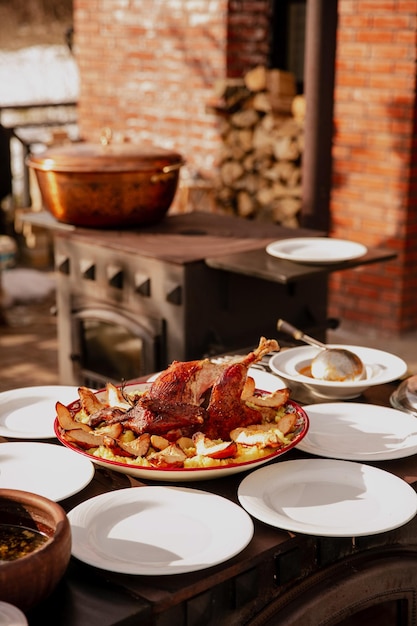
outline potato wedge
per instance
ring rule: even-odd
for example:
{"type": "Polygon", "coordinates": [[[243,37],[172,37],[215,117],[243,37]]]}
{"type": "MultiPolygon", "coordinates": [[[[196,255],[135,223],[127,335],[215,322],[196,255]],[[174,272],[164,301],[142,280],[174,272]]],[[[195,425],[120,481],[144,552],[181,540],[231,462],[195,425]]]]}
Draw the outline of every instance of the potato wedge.
{"type": "Polygon", "coordinates": [[[86,431],[90,431],[92,429],[86,424],[84,424],[75,420],[68,408],[60,402],[58,401],[55,406],[58,422],[61,428],[66,431],[76,430],[81,429],[86,431]]]}
{"type": "Polygon", "coordinates": [[[175,444],[171,444],[163,450],[151,454],[147,457],[149,462],[156,467],[183,467],[184,462],[187,457],[183,450],[175,444]]]}
{"type": "Polygon", "coordinates": [[[193,441],[195,445],[197,455],[207,456],[214,459],[221,459],[233,457],[237,454],[237,444],[233,441],[228,441],[216,442],[207,437],[202,433],[196,433],[193,437],[193,441]]]}
{"type": "Polygon", "coordinates": [[[82,408],[87,415],[92,415],[107,405],[99,399],[95,393],[87,387],[82,386],[78,388],[78,392],[82,408]]]}
{"type": "Polygon", "coordinates": [[[263,448],[267,447],[276,448],[282,446],[282,436],[283,434],[278,427],[271,424],[259,424],[233,429],[230,434],[231,439],[235,442],[245,446],[256,446],[259,448],[263,448]]]}
{"type": "Polygon", "coordinates": [[[121,448],[135,457],[142,457],[146,456],[149,450],[151,442],[151,438],[149,433],[144,433],[132,441],[126,442],[120,439],[118,441],[119,445],[121,448]]]}
{"type": "Polygon", "coordinates": [[[296,424],[297,418],[295,414],[286,414],[285,416],[281,417],[277,424],[278,427],[281,432],[285,435],[289,433],[294,430],[296,424]]]}
{"type": "Polygon", "coordinates": [[[69,442],[74,443],[78,446],[83,449],[87,449],[97,447],[105,443],[105,435],[95,435],[93,430],[88,431],[81,429],[73,429],[65,433],[65,437],[69,442]]]}

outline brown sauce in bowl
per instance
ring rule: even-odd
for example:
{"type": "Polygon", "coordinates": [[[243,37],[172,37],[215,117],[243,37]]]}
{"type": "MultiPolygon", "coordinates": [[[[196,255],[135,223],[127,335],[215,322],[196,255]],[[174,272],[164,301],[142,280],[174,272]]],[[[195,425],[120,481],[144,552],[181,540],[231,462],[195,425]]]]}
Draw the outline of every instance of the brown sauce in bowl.
{"type": "Polygon", "coordinates": [[[311,371],[311,365],[306,366],[302,367],[298,370],[301,375],[313,378],[311,371]]]}
{"type": "Polygon", "coordinates": [[[19,526],[11,524],[0,524],[0,563],[15,560],[28,555],[41,547],[48,541],[49,537],[45,534],[33,529],[23,526],[19,526]]]}

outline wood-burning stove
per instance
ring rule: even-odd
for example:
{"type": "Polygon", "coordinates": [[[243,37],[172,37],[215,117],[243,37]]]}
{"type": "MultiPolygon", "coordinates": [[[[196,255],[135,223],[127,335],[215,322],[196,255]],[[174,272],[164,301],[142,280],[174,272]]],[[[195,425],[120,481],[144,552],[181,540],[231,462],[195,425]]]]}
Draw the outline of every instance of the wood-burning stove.
{"type": "Polygon", "coordinates": [[[59,226],[54,231],[55,264],[57,272],[57,293],[60,381],[64,384],[85,384],[96,388],[109,380],[116,383],[162,369],[174,360],[189,360],[257,344],[261,335],[276,337],[276,320],[280,315],[309,328],[314,325],[324,331],[327,301],[327,277],[321,274],[302,283],[281,284],[260,279],[256,276],[214,269],[205,262],[208,257],[218,257],[230,253],[263,249],[272,240],[301,233],[273,225],[250,222],[242,219],[201,213],[191,213],[171,216],[154,226],[135,230],[101,230],[59,226]]]}

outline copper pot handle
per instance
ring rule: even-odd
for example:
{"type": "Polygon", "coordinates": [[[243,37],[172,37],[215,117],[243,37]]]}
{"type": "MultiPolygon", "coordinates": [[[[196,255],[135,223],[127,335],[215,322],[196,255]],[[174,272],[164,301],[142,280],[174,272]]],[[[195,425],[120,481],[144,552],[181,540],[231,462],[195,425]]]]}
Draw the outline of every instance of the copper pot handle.
{"type": "Polygon", "coordinates": [[[163,167],[160,173],[154,174],[152,175],[150,180],[152,183],[156,183],[160,181],[164,176],[165,175],[178,170],[185,164],[185,161],[179,161],[179,162],[169,165],[163,167]]]}

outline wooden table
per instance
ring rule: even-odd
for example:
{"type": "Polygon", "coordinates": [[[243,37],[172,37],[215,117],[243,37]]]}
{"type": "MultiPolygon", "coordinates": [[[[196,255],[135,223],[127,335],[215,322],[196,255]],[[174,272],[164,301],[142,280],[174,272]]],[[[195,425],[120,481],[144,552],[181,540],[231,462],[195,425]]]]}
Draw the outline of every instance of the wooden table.
{"type": "MultiPolygon", "coordinates": [[[[358,538],[331,538],[292,534],[254,520],[255,532],[252,541],[241,553],[223,564],[198,572],[169,576],[139,576],[115,574],[95,569],[72,558],[65,576],[50,598],[28,613],[29,626],[42,626],[50,621],[61,626],[127,626],[133,624],[160,626],[242,625],[249,624],[253,626],[262,624],[311,626],[338,623],[324,620],[336,615],[343,616],[367,608],[369,604],[389,600],[391,609],[403,611],[408,620],[400,623],[411,624],[417,596],[417,520],[415,519],[400,528],[389,532],[358,538]]],[[[67,511],[80,502],[97,494],[120,488],[133,488],[127,476],[97,468],[92,483],[80,493],[61,503],[67,511]]],[[[237,503],[237,487],[246,474],[238,474],[227,478],[186,484],[190,486],[219,494],[237,503]]],[[[409,458],[372,464],[387,470],[417,487],[417,458],[409,458]]],[[[354,401],[388,406],[390,393],[397,387],[396,383],[375,387],[354,401]]],[[[276,462],[310,456],[293,449],[276,462]]],[[[373,624],[370,620],[362,622],[355,617],[352,624],[373,624]]],[[[383,615],[390,615],[386,607],[383,615]]]]}

